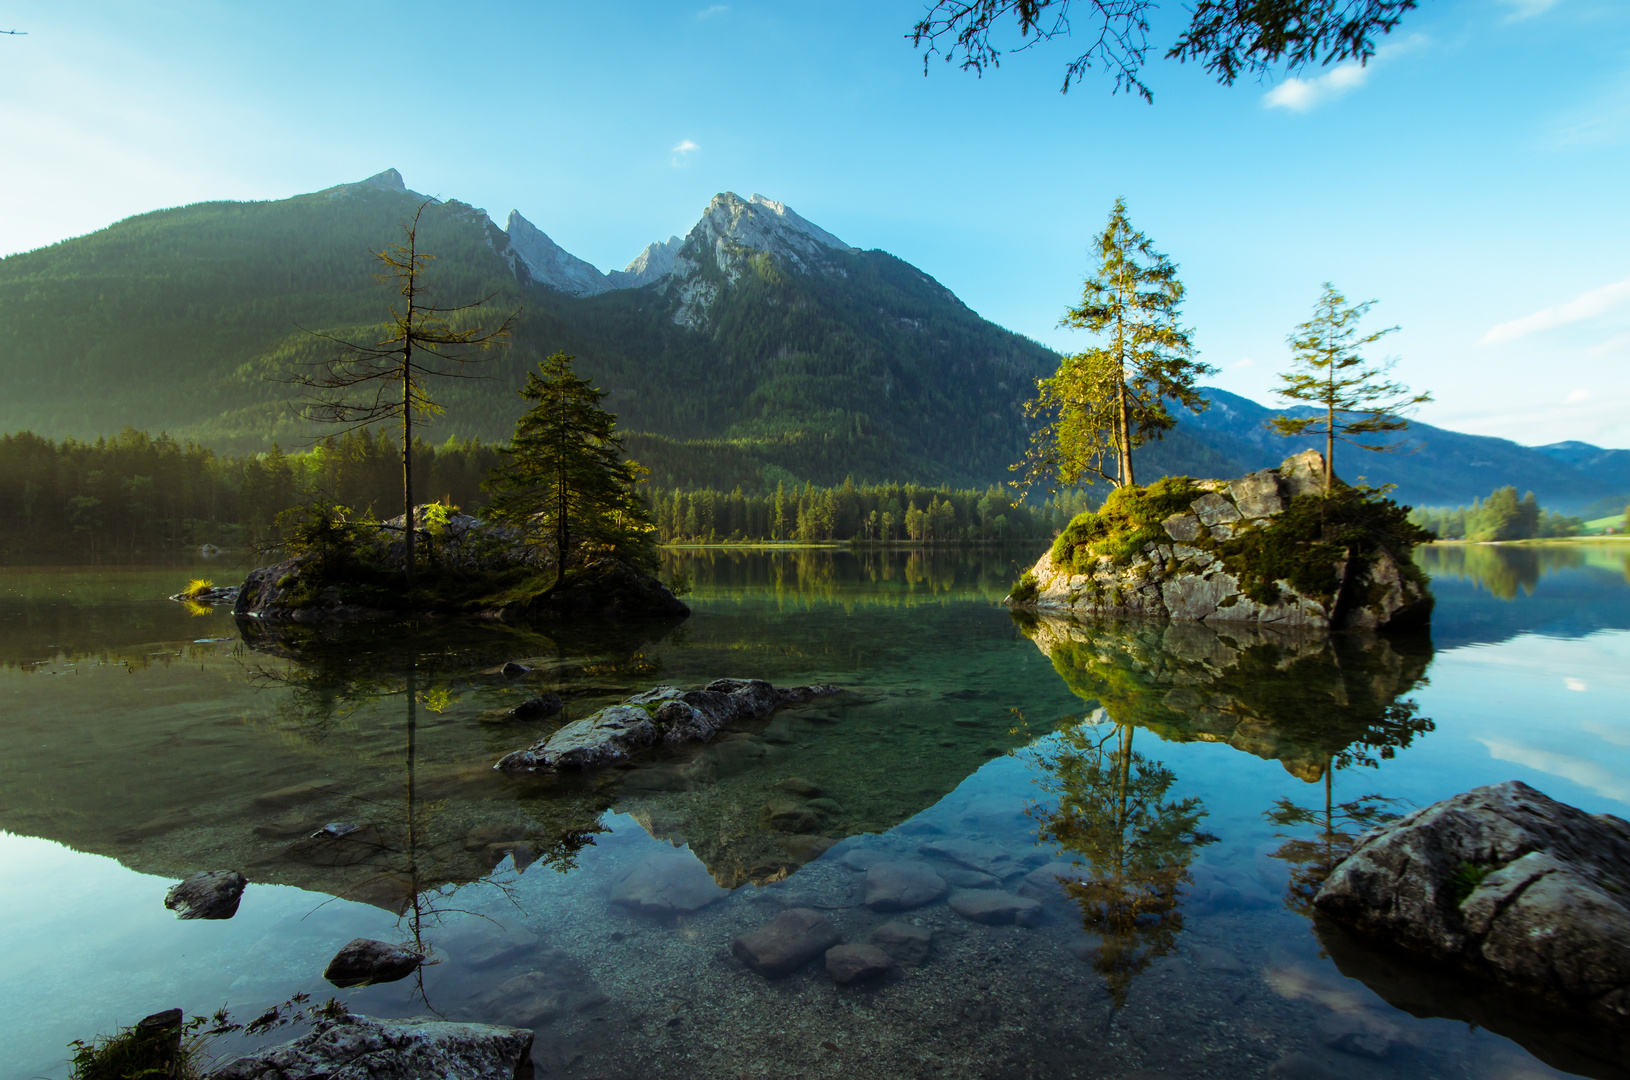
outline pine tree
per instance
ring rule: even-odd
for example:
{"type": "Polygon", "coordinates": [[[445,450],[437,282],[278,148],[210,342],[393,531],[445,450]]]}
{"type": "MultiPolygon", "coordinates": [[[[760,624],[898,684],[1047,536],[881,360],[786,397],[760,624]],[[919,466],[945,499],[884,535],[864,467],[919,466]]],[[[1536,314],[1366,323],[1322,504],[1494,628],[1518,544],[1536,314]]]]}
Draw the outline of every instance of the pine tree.
{"type": "Polygon", "coordinates": [[[546,596],[560,587],[573,560],[595,554],[611,554],[640,569],[654,570],[656,561],[648,510],[636,487],[645,471],[637,463],[623,460],[622,440],[615,434],[615,417],[599,406],[606,394],[572,371],[572,357],[558,352],[541,362],[519,394],[532,405],[519,421],[503,462],[483,486],[493,495],[487,511],[491,519],[521,527],[532,541],[552,547],[557,575],[546,596]]]}
{"type": "Polygon", "coordinates": [[[506,343],[518,311],[510,314],[494,329],[470,323],[471,314],[493,297],[458,306],[437,306],[429,302],[426,269],[435,256],[417,249],[419,221],[430,202],[421,204],[411,224],[403,223],[403,241],[374,254],[383,265],[379,278],[396,283],[402,306],[391,305],[387,333],[376,343],[364,344],[320,334],[340,346],[338,356],[320,363],[315,372],[294,377],[293,383],[318,392],[305,406],[313,419],[344,425],[351,430],[385,419],[401,425],[400,459],[404,509],[405,573],[410,586],[414,579],[417,541],[413,463],[415,421],[427,419],[443,411],[428,390],[433,379],[467,378],[462,369],[480,353],[506,343]]]}
{"type": "Polygon", "coordinates": [[[1333,482],[1335,441],[1341,440],[1374,452],[1395,451],[1399,443],[1373,444],[1350,436],[1400,431],[1409,425],[1401,412],[1432,400],[1430,393],[1411,394],[1407,387],[1384,378],[1392,363],[1369,364],[1359,352],[1399,328],[1394,326],[1360,336],[1357,324],[1375,303],[1372,299],[1352,306],[1331,283],[1325,282],[1312,319],[1298,326],[1288,340],[1293,352],[1293,370],[1279,375],[1283,385],[1274,393],[1288,401],[1314,404],[1324,408],[1324,416],[1271,418],[1268,426],[1281,435],[1323,434],[1326,438],[1325,489],[1328,493],[1333,482]]]}
{"type": "Polygon", "coordinates": [[[1106,229],[1094,239],[1100,268],[1084,282],[1081,302],[1067,312],[1060,325],[1091,331],[1105,338],[1102,344],[1064,359],[1053,377],[1037,381],[1038,396],[1026,404],[1027,415],[1047,418],[1032,437],[1032,447],[1021,465],[1026,489],[1039,480],[1071,486],[1099,477],[1118,487],[1135,484],[1131,451],[1151,438],[1160,438],[1177,423],[1166,407],[1168,398],[1196,412],[1208,405],[1194,386],[1197,379],[1215,369],[1194,359],[1190,331],[1178,325],[1178,310],[1185,293],[1174,264],[1128,221],[1124,199],[1116,199],[1106,229]]]}

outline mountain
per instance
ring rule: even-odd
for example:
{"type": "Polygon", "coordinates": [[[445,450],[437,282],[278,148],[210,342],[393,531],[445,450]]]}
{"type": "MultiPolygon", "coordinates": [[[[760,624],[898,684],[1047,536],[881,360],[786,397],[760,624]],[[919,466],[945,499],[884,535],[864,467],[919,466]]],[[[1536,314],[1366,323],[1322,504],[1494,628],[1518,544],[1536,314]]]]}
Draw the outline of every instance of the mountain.
{"type": "MultiPolygon", "coordinates": [[[[483,209],[415,194],[392,168],[361,181],[276,201],[203,203],[138,215],[92,234],[0,260],[0,430],[94,439],[131,425],[238,451],[303,445],[323,432],[304,420],[290,378],[333,353],[321,333],[368,340],[386,318],[392,287],[376,280],[372,253],[400,238],[400,226],[422,208],[419,246],[436,255],[429,272],[437,303],[461,303],[489,295],[492,318],[520,308],[511,348],[479,369],[481,380],[449,382],[436,392],[447,413],[424,433],[431,438],[507,439],[523,404],[514,393],[538,358],[564,350],[606,391],[634,457],[651,468],[655,485],[773,488],[777,482],[907,481],[971,486],[1007,480],[1026,443],[1022,403],[1059,359],[1051,350],[982,319],[929,274],[883,251],[858,249],[764,195],[716,194],[687,233],[650,244],[623,269],[605,272],[567,251],[516,211],[501,229],[483,209]]],[[[1337,454],[1341,475],[1399,484],[1399,497],[1421,504],[1464,503],[1506,483],[1559,510],[1630,491],[1629,453],[1569,443],[1536,448],[1416,424],[1408,455],[1337,454]]],[[[1211,390],[1212,407],[1136,454],[1141,479],[1168,473],[1224,477],[1277,463],[1311,441],[1281,439],[1263,427],[1270,410],[1224,391],[1211,390]]]]}
{"type": "Polygon", "coordinates": [[[482,366],[483,381],[450,382],[438,391],[446,412],[427,437],[506,439],[524,404],[514,394],[537,359],[562,349],[605,390],[636,455],[660,484],[710,482],[773,487],[776,481],[903,480],[963,484],[1001,480],[1023,449],[1022,399],[1057,359],[1050,350],[983,320],[928,274],[886,253],[853,248],[772,199],[720,194],[685,236],[651,244],[622,271],[603,274],[514,213],[502,229],[483,210],[455,200],[426,200],[391,169],[362,181],[277,201],[204,203],[136,216],[86,236],[0,260],[1,430],[91,438],[131,425],[237,450],[300,445],[322,432],[302,420],[290,378],[333,353],[319,333],[368,339],[386,318],[392,289],[375,279],[371,253],[394,241],[422,204],[420,247],[437,255],[428,272],[437,303],[458,303],[489,295],[492,316],[521,309],[507,354],[482,366]]]}
{"type": "MultiPolygon", "coordinates": [[[[1414,422],[1401,436],[1400,452],[1370,452],[1338,443],[1335,460],[1338,474],[1351,481],[1361,477],[1370,485],[1397,484],[1396,498],[1413,505],[1465,505],[1503,485],[1534,491],[1546,508],[1570,513],[1597,499],[1630,491],[1630,470],[1613,470],[1610,466],[1581,468],[1574,461],[1630,460],[1630,451],[1605,451],[1589,446],[1599,457],[1581,454],[1573,460],[1553,447],[1526,447],[1509,440],[1462,433],[1414,422]]],[[[1291,454],[1306,448],[1324,449],[1323,437],[1284,438],[1267,429],[1267,419],[1278,414],[1311,415],[1318,411],[1304,407],[1276,411],[1218,388],[1204,389],[1211,407],[1196,415],[1184,415],[1179,426],[1250,471],[1275,465],[1291,454]]],[[[1584,447],[1585,443],[1556,445],[1584,447]]]]}

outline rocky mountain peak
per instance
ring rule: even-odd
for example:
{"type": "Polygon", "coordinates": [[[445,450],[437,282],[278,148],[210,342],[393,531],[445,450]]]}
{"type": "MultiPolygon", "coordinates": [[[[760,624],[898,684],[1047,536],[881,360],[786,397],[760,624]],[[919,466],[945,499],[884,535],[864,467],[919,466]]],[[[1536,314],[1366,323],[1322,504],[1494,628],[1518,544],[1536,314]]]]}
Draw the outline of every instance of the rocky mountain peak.
{"type": "Polygon", "coordinates": [[[389,168],[383,171],[358,182],[356,186],[372,187],[395,192],[403,192],[407,191],[402,175],[394,168],[389,168]]]}
{"type": "Polygon", "coordinates": [[[667,241],[651,243],[621,271],[611,271],[606,274],[616,288],[636,288],[665,277],[673,271],[675,258],[683,243],[679,236],[671,236],[667,241]]]}
{"type": "Polygon", "coordinates": [[[806,220],[784,204],[755,193],[750,199],[744,199],[732,192],[723,192],[712,199],[701,220],[687,239],[702,237],[716,245],[722,241],[788,258],[801,268],[808,258],[820,258],[828,248],[846,252],[855,250],[838,238],[806,220]]]}
{"type": "Polygon", "coordinates": [[[532,280],[572,296],[590,296],[628,285],[615,284],[591,264],[567,252],[517,211],[511,210],[505,230],[510,239],[510,249],[526,269],[532,280]]]}

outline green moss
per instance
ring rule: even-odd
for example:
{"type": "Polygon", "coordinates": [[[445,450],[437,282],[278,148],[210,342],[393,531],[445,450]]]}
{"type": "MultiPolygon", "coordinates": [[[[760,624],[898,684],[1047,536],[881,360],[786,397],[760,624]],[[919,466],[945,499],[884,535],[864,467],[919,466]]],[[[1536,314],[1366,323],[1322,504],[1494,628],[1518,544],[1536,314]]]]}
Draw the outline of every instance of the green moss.
{"type": "Polygon", "coordinates": [[[200,1076],[201,1071],[194,1059],[194,1046],[183,1040],[184,1028],[178,1017],[175,1026],[145,1028],[139,1025],[123,1028],[112,1035],[98,1036],[88,1043],[77,1041],[70,1043],[72,1080],[171,1080],[200,1076]]]}
{"type": "Polygon", "coordinates": [[[1410,554],[1415,544],[1427,541],[1431,536],[1408,521],[1408,511],[1372,488],[1339,486],[1326,498],[1311,493],[1293,499],[1279,515],[1222,543],[1219,549],[1225,568],[1240,581],[1246,596],[1261,604],[1276,604],[1280,599],[1279,581],[1284,581],[1298,592],[1329,606],[1342,586],[1337,564],[1348,555],[1367,560],[1383,549],[1393,556],[1403,575],[1424,584],[1423,573],[1414,565],[1410,554]]]}
{"type": "Polygon", "coordinates": [[[1037,580],[1032,570],[1027,569],[1011,589],[1008,598],[1011,603],[1018,604],[1027,604],[1033,601],[1038,594],[1039,588],[1037,580]]]}
{"type": "Polygon", "coordinates": [[[1072,520],[1055,541],[1051,551],[1052,563],[1075,573],[1089,573],[1100,557],[1108,555],[1114,563],[1125,563],[1136,557],[1147,543],[1170,541],[1160,524],[1172,514],[1186,512],[1193,501],[1207,492],[1188,477],[1167,477],[1143,487],[1122,487],[1113,491],[1099,510],[1082,513],[1072,520]]]}
{"type": "Polygon", "coordinates": [[[1457,907],[1465,902],[1488,875],[1499,867],[1491,864],[1477,864],[1463,861],[1449,876],[1446,883],[1449,889],[1451,898],[1457,907]]]}

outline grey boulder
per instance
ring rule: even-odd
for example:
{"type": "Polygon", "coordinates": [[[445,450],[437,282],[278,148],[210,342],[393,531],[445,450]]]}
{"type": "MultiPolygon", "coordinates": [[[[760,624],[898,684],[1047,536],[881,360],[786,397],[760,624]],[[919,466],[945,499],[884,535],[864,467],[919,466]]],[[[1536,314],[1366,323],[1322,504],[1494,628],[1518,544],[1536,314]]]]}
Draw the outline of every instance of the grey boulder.
{"type": "Polygon", "coordinates": [[[1574,1015],[1585,1014],[1620,1026],[1630,1019],[1630,823],[1609,815],[1592,815],[1553,800],[1519,781],[1478,788],[1425,807],[1365,836],[1331,874],[1313,901],[1320,914],[1362,939],[1458,967],[1574,1015]]]}
{"type": "Polygon", "coordinates": [[[480,1024],[440,1022],[425,1018],[381,1020],[363,1016],[346,1015],[319,1020],[308,1033],[298,1039],[226,1063],[209,1074],[210,1080],[421,1080],[430,1076],[440,1080],[515,1080],[530,1057],[534,1033],[527,1029],[480,1024]]]}
{"type": "Polygon", "coordinates": [[[789,908],[758,929],[738,936],[731,942],[732,953],[749,967],[768,978],[779,978],[794,972],[838,943],[839,934],[829,921],[817,912],[807,908],[789,908]]]}
{"type": "Polygon", "coordinates": [[[886,973],[894,967],[894,961],[890,954],[872,944],[841,944],[828,949],[825,955],[826,969],[831,978],[841,986],[872,980],[886,973]]]}
{"type": "Polygon", "coordinates": [[[247,880],[243,874],[233,871],[212,871],[198,873],[171,887],[166,894],[165,906],[175,912],[180,919],[222,920],[231,918],[237,911],[247,880]]]}
{"type": "Polygon", "coordinates": [[[907,862],[885,862],[874,865],[866,872],[864,905],[876,911],[897,911],[913,909],[938,899],[947,892],[946,882],[926,863],[911,861],[907,862]]]}
{"type": "Polygon", "coordinates": [[[989,925],[1016,925],[1028,927],[1036,925],[1042,918],[1042,906],[1035,900],[1001,891],[988,889],[963,889],[952,892],[948,902],[950,907],[960,915],[971,921],[989,925]]]}
{"type": "Polygon", "coordinates": [[[726,895],[727,891],[716,884],[703,864],[688,851],[661,852],[642,860],[614,882],[611,893],[612,901],[645,914],[666,917],[691,914],[726,895]]]}
{"type": "Polygon", "coordinates": [[[596,767],[624,762],[635,752],[660,742],[672,746],[708,740],[729,724],[766,717],[776,709],[838,692],[837,686],[824,685],[777,688],[762,680],[718,679],[699,690],[686,691],[672,686],[658,686],[568,725],[530,747],[510,753],[498,761],[494,768],[504,771],[551,771],[596,767]]]}
{"type": "Polygon", "coordinates": [[[419,967],[424,958],[418,952],[375,939],[356,938],[338,952],[324,971],[324,979],[341,988],[396,981],[408,976],[419,967]]]}
{"type": "Polygon", "coordinates": [[[924,927],[897,921],[889,921],[873,932],[871,936],[871,943],[885,951],[898,963],[909,966],[919,966],[927,960],[934,932],[924,927]]]}

